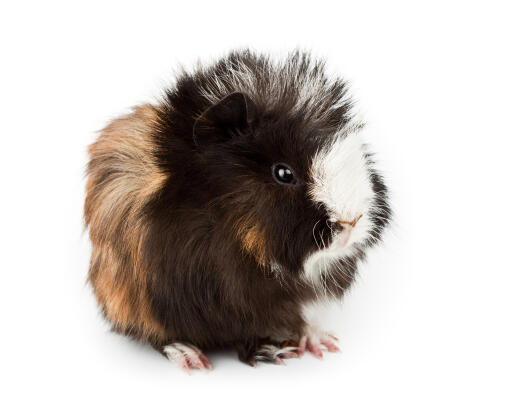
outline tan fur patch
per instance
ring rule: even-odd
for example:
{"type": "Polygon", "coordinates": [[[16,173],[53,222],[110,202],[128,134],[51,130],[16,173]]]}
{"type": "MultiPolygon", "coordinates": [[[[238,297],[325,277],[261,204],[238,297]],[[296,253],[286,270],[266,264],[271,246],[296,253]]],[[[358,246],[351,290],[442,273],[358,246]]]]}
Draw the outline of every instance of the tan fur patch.
{"type": "Polygon", "coordinates": [[[157,165],[151,133],[156,125],[156,112],[153,106],[147,105],[135,108],[133,113],[113,121],[102,131],[97,141],[89,147],[88,181],[86,186],[85,219],[93,246],[93,252],[89,277],[98,300],[109,320],[120,330],[126,332],[134,332],[146,339],[164,342],[165,336],[163,328],[155,319],[152,313],[147,293],[147,285],[148,275],[141,260],[141,251],[146,233],[144,219],[140,212],[144,205],[162,188],[168,177],[157,165]]]}
{"type": "Polygon", "coordinates": [[[242,246],[245,251],[255,257],[259,265],[264,266],[266,265],[267,254],[265,245],[266,243],[266,239],[264,234],[264,230],[259,226],[255,225],[248,227],[242,224],[238,231],[239,236],[241,239],[242,246]]]}

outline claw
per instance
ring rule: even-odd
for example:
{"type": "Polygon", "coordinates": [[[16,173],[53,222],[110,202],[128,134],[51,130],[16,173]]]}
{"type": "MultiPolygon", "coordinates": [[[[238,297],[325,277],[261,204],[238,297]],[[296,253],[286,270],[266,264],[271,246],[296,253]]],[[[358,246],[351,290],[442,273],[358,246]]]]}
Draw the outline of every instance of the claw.
{"type": "Polygon", "coordinates": [[[289,352],[281,354],[281,358],[287,359],[294,358],[298,358],[298,354],[296,352],[292,351],[290,352],[289,352]]]}
{"type": "MultiPolygon", "coordinates": [[[[339,352],[341,351],[335,344],[328,340],[324,338],[321,339],[321,344],[322,344],[326,347],[329,352],[339,352]]],[[[338,341],[337,338],[336,341],[338,341]]]]}
{"type": "Polygon", "coordinates": [[[205,367],[209,370],[213,369],[212,363],[209,360],[201,351],[199,354],[199,357],[205,367]]]}
{"type": "Polygon", "coordinates": [[[307,341],[307,345],[306,346],[308,351],[310,351],[316,358],[321,359],[323,358],[323,354],[319,345],[311,343],[310,341],[307,341]]]}

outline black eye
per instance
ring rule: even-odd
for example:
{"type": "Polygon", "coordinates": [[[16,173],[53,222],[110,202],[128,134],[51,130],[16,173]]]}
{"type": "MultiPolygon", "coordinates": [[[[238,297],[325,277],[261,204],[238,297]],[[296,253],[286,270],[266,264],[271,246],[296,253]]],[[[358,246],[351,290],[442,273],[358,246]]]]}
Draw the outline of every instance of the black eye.
{"type": "Polygon", "coordinates": [[[285,164],[277,163],[272,166],[272,174],[274,178],[278,183],[286,185],[293,185],[297,183],[295,176],[291,168],[285,164]]]}

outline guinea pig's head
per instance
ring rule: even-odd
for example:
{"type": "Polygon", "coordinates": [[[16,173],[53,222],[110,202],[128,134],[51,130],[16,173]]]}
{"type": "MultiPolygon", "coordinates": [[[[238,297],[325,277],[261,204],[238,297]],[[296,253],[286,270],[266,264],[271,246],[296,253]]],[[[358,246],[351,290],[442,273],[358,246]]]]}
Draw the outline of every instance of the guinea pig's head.
{"type": "Polygon", "coordinates": [[[347,97],[344,82],[327,80],[321,64],[311,62],[307,56],[298,54],[278,67],[249,55],[232,57],[230,70],[201,72],[199,88],[208,105],[195,117],[192,134],[200,162],[202,191],[212,193],[207,205],[217,210],[218,219],[243,251],[263,267],[283,275],[313,275],[329,264],[343,258],[362,256],[364,249],[378,241],[390,215],[385,186],[377,173],[360,135],[363,126],[350,116],[351,104],[347,97]]]}

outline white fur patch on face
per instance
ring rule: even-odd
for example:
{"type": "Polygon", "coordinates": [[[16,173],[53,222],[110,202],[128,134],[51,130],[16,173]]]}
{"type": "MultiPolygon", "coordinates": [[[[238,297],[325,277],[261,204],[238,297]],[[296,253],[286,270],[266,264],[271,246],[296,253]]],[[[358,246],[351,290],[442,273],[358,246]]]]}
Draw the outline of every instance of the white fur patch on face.
{"type": "Polygon", "coordinates": [[[369,172],[362,143],[358,134],[340,135],[333,143],[317,154],[313,160],[311,172],[313,182],[310,188],[310,193],[313,199],[326,205],[333,219],[339,219],[350,221],[368,212],[371,201],[374,194],[371,185],[369,172]]]}
{"type": "Polygon", "coordinates": [[[343,132],[333,143],[322,150],[314,157],[311,169],[312,182],[309,192],[313,200],[324,205],[327,209],[330,222],[356,222],[353,227],[349,226],[349,230],[344,230],[335,236],[329,247],[318,251],[308,257],[304,265],[304,274],[307,279],[313,282],[317,281],[330,265],[341,258],[352,254],[356,249],[355,244],[361,243],[367,239],[371,226],[369,212],[374,195],[370,178],[370,174],[361,139],[357,132],[349,133],[343,132]]]}

